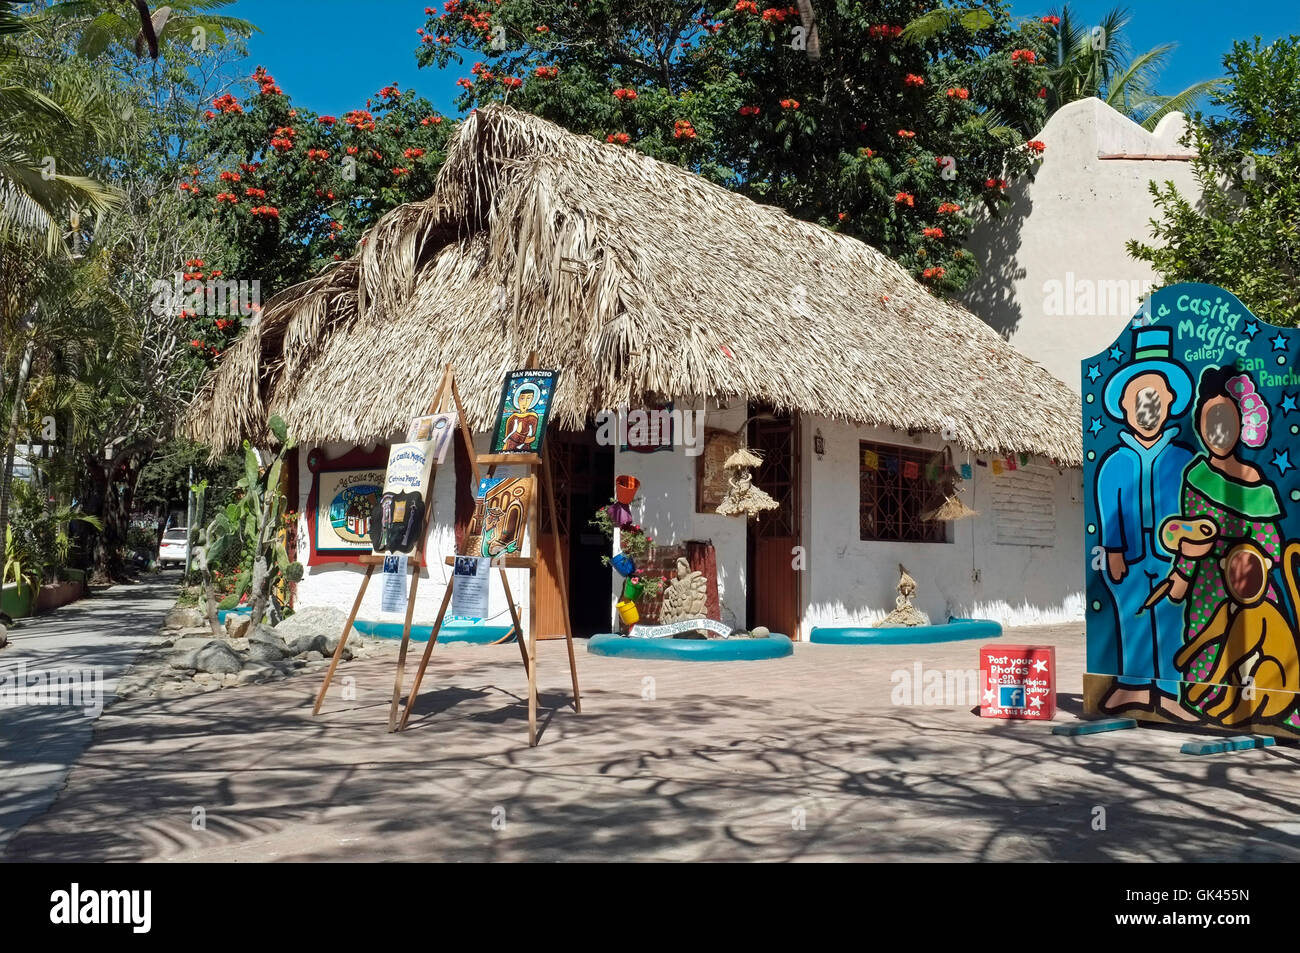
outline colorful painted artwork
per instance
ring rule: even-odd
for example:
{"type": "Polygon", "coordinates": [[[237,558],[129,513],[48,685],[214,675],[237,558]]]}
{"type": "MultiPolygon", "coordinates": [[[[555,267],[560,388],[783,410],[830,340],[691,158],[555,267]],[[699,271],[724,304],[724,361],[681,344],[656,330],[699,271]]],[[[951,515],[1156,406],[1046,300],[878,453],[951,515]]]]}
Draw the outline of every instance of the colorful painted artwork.
{"type": "Polygon", "coordinates": [[[498,422],[491,449],[491,453],[540,453],[559,371],[551,370],[526,369],[507,372],[498,413],[498,422]]]}
{"type": "Polygon", "coordinates": [[[522,555],[524,533],[527,526],[534,491],[535,479],[531,476],[514,478],[482,478],[476,492],[474,512],[470,522],[461,555],[493,558],[510,555],[522,555]]]}
{"type": "Polygon", "coordinates": [[[1088,658],[1084,689],[1086,710],[1167,722],[1300,735],[1300,440],[1300,379],[1293,367],[1300,349],[1300,331],[1275,327],[1254,315],[1232,294],[1207,284],[1180,284],[1155,292],[1115,345],[1083,363],[1088,658]]]}
{"type": "Polygon", "coordinates": [[[324,554],[358,554],[371,552],[370,520],[381,493],[385,475],[384,469],[322,471],[317,474],[318,485],[314,524],[314,551],[324,554]]]}

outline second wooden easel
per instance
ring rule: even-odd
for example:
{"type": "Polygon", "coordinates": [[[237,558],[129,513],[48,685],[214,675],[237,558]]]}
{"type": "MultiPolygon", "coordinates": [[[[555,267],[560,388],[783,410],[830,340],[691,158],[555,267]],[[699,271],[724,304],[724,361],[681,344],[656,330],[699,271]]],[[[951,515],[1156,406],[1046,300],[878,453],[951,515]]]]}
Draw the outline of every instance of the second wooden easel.
{"type": "MultiPolygon", "coordinates": [[[[528,531],[532,552],[527,556],[506,555],[492,560],[497,565],[528,680],[529,746],[537,745],[536,635],[537,631],[537,574],[540,550],[538,510],[541,503],[535,491],[540,481],[553,528],[558,526],[553,482],[547,445],[543,442],[541,454],[506,453],[477,455],[452,369],[448,364],[429,413],[445,412],[449,400],[458,415],[458,431],[467,451],[474,487],[480,482],[480,464],[488,465],[487,477],[494,476],[498,464],[527,466],[532,486],[528,531]],[[529,569],[530,611],[527,645],[525,645],[519,612],[505,570],[513,568],[529,569]]],[[[388,722],[389,731],[405,729],[452,597],[453,581],[449,580],[400,723],[398,717],[414,606],[420,570],[427,564],[425,554],[428,526],[417,549],[407,561],[414,573],[409,595],[388,722]]],[[[552,532],[555,575],[562,606],[575,712],[582,712],[571,626],[568,617],[567,583],[559,545],[560,533],[552,532]]],[[[367,570],[312,712],[319,711],[353,625],[375,566],[383,564],[384,556],[377,553],[361,557],[367,570]]],[[[527,368],[536,368],[536,354],[530,355],[527,368]]],[[[446,557],[447,565],[454,565],[454,557],[446,557]]]]}

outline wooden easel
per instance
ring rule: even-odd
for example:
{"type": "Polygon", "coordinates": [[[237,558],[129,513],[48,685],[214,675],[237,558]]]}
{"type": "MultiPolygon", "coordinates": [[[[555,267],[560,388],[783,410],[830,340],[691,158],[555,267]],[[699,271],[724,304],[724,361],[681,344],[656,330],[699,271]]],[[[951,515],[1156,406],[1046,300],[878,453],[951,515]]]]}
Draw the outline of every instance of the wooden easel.
{"type": "MultiPolygon", "coordinates": [[[[452,370],[447,364],[435,399],[428,413],[445,412],[449,398],[458,416],[458,428],[467,452],[474,486],[480,481],[480,464],[488,465],[487,477],[494,476],[498,464],[527,466],[533,484],[528,529],[532,552],[529,556],[506,556],[495,559],[528,679],[529,701],[529,746],[537,745],[536,629],[537,617],[537,572],[540,542],[538,513],[541,501],[537,497],[538,469],[553,527],[558,526],[548,449],[544,442],[541,454],[477,454],[452,370]],[[529,569],[530,617],[528,641],[525,647],[519,612],[505,571],[510,568],[529,569]]],[[[407,560],[414,573],[409,595],[388,722],[388,731],[404,731],[451,601],[453,581],[449,580],[400,723],[397,719],[420,569],[426,564],[424,549],[429,527],[425,530],[418,549],[407,560]]],[[[372,554],[361,557],[366,573],[317,698],[312,715],[318,714],[351,630],[375,566],[383,564],[383,554],[372,554]]],[[[566,610],[564,617],[567,648],[573,688],[575,712],[582,712],[571,627],[566,610]]],[[[559,546],[560,533],[553,532],[556,579],[562,604],[568,608],[567,584],[559,546]]],[[[526,368],[536,368],[536,354],[532,354],[526,368]]],[[[448,556],[445,563],[454,566],[454,557],[448,556]]]]}

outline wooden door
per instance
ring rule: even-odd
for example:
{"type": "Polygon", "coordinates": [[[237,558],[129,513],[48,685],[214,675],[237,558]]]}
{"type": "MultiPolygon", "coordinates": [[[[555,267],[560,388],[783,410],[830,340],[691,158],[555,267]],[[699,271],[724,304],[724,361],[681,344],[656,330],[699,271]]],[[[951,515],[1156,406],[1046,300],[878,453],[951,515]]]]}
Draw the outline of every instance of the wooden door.
{"type": "Polygon", "coordinates": [[[775,419],[757,419],[750,422],[749,445],[763,455],[764,462],[754,473],[754,483],[778,501],[778,509],[764,512],[748,525],[748,551],[747,626],[761,625],[798,640],[801,614],[801,573],[794,569],[794,547],[801,545],[800,518],[801,511],[799,437],[797,421],[787,416],[779,416],[775,419]]]}
{"type": "Polygon", "coordinates": [[[572,576],[570,572],[570,543],[572,499],[572,486],[575,444],[564,433],[553,430],[546,437],[547,452],[550,457],[551,472],[555,483],[554,493],[558,525],[552,525],[544,491],[534,505],[540,505],[539,516],[540,559],[538,564],[536,593],[538,602],[536,616],[539,640],[564,638],[568,604],[560,595],[556,566],[556,541],[566,581],[572,591],[572,576]]]}

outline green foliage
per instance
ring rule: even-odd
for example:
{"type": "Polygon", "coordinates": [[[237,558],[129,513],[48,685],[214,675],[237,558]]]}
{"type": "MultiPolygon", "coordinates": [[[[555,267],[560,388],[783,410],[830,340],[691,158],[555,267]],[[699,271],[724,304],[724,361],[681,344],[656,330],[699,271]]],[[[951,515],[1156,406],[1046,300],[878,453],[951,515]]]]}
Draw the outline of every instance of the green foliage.
{"type": "Polygon", "coordinates": [[[1295,172],[1300,166],[1300,35],[1265,43],[1238,41],[1224,61],[1229,81],[1210,97],[1221,116],[1195,115],[1190,134],[1197,150],[1193,165],[1201,196],[1182,196],[1172,182],[1150,185],[1160,217],[1152,221],[1155,242],[1129,241],[1129,253],[1151,264],[1166,284],[1188,281],[1216,284],[1236,294],[1254,313],[1277,325],[1300,325],[1300,184],[1295,172]]]}
{"type": "Polygon", "coordinates": [[[33,486],[23,481],[14,481],[12,488],[12,507],[6,527],[3,582],[23,582],[33,587],[57,579],[59,572],[67,566],[72,550],[72,541],[69,533],[70,523],[80,522],[102,531],[102,522],[73,508],[48,499],[33,486]]]}
{"type": "Polygon", "coordinates": [[[287,500],[280,487],[284,459],[295,447],[281,418],[273,416],[270,422],[272,432],[283,437],[279,449],[264,470],[249,443],[244,443],[244,473],[237,483],[236,498],[217,513],[201,534],[199,564],[209,587],[212,583],[211,574],[221,568],[233,568],[236,574],[232,591],[219,603],[218,608],[234,608],[247,595],[256,612],[273,595],[281,581],[298,582],[304,573],[301,564],[291,559],[279,534],[287,510],[287,500]]]}
{"type": "Polygon", "coordinates": [[[1051,32],[1053,47],[1049,87],[1049,108],[1052,113],[1069,102],[1094,96],[1151,130],[1171,111],[1190,112],[1221,80],[1210,80],[1197,83],[1173,95],[1162,95],[1156,91],[1156,81],[1174,51],[1175,44],[1163,44],[1138,55],[1132,55],[1126,37],[1133,15],[1125,8],[1113,8],[1094,25],[1083,25],[1069,5],[1065,3],[1059,12],[1040,19],[1051,32]]]}
{"type": "Polygon", "coordinates": [[[904,27],[921,12],[911,0],[815,3],[821,57],[814,63],[798,45],[800,18],[789,2],[693,2],[689,0],[603,0],[577,5],[560,0],[451,0],[427,19],[419,56],[422,66],[472,62],[459,103],[462,109],[501,99],[583,133],[680,165],[761,202],[864,240],[887,252],[937,291],[955,292],[969,281],[977,267],[963,245],[980,206],[996,212],[1007,202],[1005,184],[1032,171],[1040,153],[1025,142],[1045,121],[1046,54],[1052,43],[1046,27],[1036,20],[1016,25],[1002,3],[957,2],[952,13],[933,14],[904,39],[904,27]]]}

